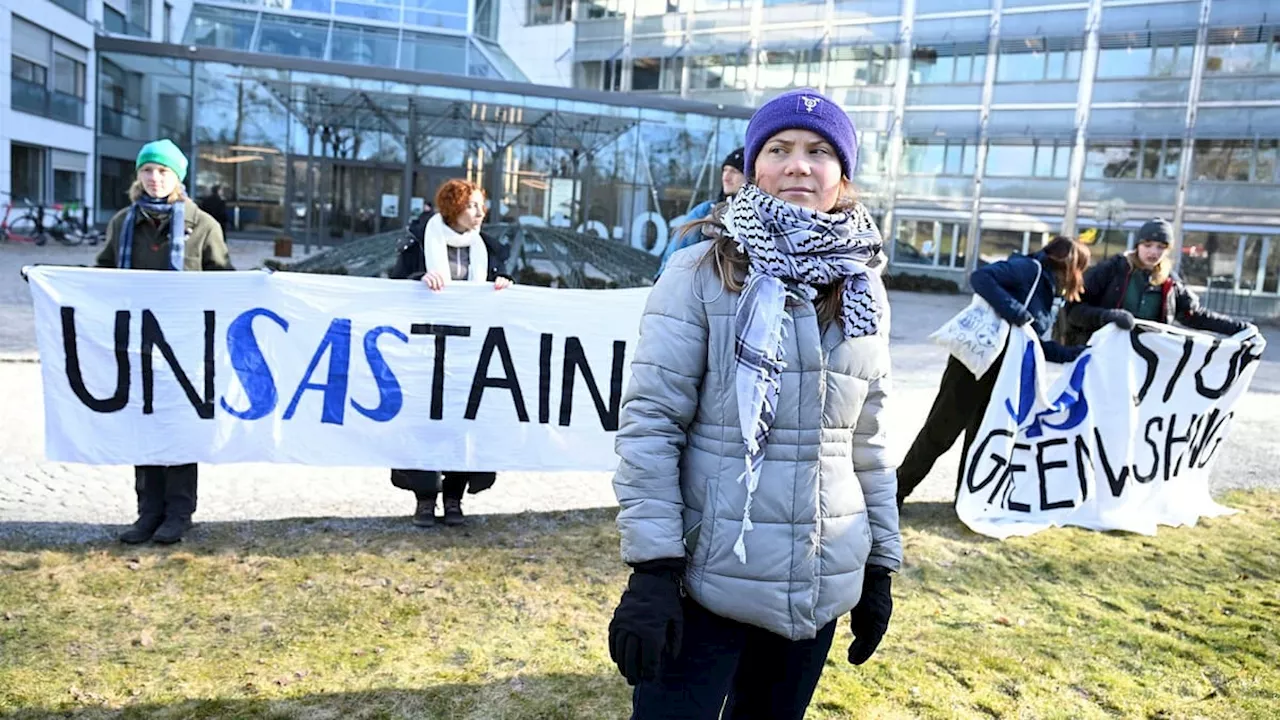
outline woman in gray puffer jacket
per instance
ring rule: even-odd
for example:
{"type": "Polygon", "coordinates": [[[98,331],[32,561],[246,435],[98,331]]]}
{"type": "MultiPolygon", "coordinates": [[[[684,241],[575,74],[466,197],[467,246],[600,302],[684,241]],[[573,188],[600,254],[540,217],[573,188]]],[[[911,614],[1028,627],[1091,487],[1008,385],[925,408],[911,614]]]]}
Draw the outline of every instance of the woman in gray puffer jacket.
{"type": "Polygon", "coordinates": [[[892,609],[889,574],[901,564],[894,468],[888,456],[883,410],[890,387],[888,342],[889,308],[880,275],[882,238],[866,210],[849,192],[857,151],[853,125],[840,107],[814,90],[797,90],[782,95],[758,109],[747,129],[746,186],[702,227],[711,240],[676,253],[648,299],[616,441],[620,464],[615,479],[623,557],[634,571],[608,630],[611,656],[634,689],[634,718],[721,718],[802,718],[820,677],[840,617],[849,614],[855,639],[847,655],[854,664],[866,662],[884,635],[892,609]]]}

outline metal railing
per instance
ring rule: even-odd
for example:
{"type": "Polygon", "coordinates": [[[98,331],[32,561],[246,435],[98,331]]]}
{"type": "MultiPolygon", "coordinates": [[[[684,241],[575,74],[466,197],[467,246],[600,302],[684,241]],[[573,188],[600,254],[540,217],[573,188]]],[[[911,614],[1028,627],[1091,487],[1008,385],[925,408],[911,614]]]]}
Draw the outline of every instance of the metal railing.
{"type": "Polygon", "coordinates": [[[11,80],[11,104],[16,109],[73,124],[84,125],[84,117],[85,101],[81,98],[54,90],[26,80],[14,77],[11,80]]]}

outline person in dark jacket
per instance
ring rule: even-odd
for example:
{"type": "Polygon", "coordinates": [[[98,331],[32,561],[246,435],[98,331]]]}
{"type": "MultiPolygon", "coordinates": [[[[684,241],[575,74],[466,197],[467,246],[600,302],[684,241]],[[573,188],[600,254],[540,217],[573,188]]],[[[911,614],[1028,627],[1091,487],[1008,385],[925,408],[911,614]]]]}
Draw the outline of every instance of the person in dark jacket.
{"type": "Polygon", "coordinates": [[[210,215],[219,225],[223,230],[224,236],[227,228],[228,222],[227,204],[225,200],[222,196],[222,186],[216,185],[211,188],[210,193],[199,204],[200,208],[210,215]]]}
{"type": "MultiPolygon", "coordinates": [[[[479,229],[485,215],[485,197],[482,189],[474,183],[455,179],[442,184],[435,197],[436,212],[422,226],[422,235],[411,233],[399,247],[396,262],[389,274],[390,278],[420,280],[434,291],[443,291],[448,283],[458,281],[480,281],[492,283],[495,290],[501,290],[513,284],[505,269],[506,253],[502,247],[483,235],[479,229]]],[[[495,473],[406,469],[392,469],[390,478],[394,486],[414,492],[417,501],[412,523],[420,527],[433,527],[436,523],[435,508],[438,491],[443,490],[444,523],[450,527],[465,523],[461,505],[464,492],[477,493],[492,486],[496,478],[495,473]]]]}
{"type": "MultiPolygon", "coordinates": [[[[187,197],[182,187],[189,162],[174,142],[165,139],[145,144],[136,158],[137,178],[130,189],[131,205],[117,213],[108,223],[105,245],[96,259],[96,267],[170,271],[198,271],[233,270],[221,226],[187,197]]],[[[164,545],[179,542],[190,527],[197,500],[197,465],[193,463],[174,466],[137,466],[134,473],[139,517],[119,538],[122,543],[136,544],[151,540],[164,545]]]]}
{"type": "Polygon", "coordinates": [[[727,154],[722,165],[722,195],[714,200],[707,200],[691,209],[687,215],[683,226],[675,229],[663,254],[659,270],[655,277],[655,282],[665,269],[671,257],[674,253],[703,239],[701,232],[690,225],[709,216],[716,205],[734,196],[746,183],[746,177],[744,173],[745,161],[745,148],[740,147],[727,154]]]}
{"type": "MultiPolygon", "coordinates": [[[[1090,255],[1088,247],[1070,238],[1058,236],[1031,257],[1016,254],[1005,260],[981,267],[972,274],[970,282],[975,293],[987,301],[1001,318],[1017,327],[1031,323],[1037,334],[1044,338],[1054,327],[1055,298],[1078,299],[1083,285],[1083,272],[1088,266],[1090,255]]],[[[982,420],[1002,364],[1003,352],[980,379],[954,357],[949,357],[936,398],[924,424],[904,458],[897,472],[899,507],[930,471],[938,458],[948,450],[963,432],[964,442],[961,463],[982,420]]],[[[1042,345],[1046,360],[1057,363],[1071,363],[1084,351],[1083,347],[1062,345],[1052,340],[1043,340],[1042,345]]]]}
{"type": "Polygon", "coordinates": [[[1231,335],[1255,329],[1250,323],[1202,308],[1196,297],[1173,271],[1173,261],[1168,252],[1173,234],[1172,226],[1165,220],[1157,218],[1144,224],[1138,232],[1135,249],[1115,256],[1089,270],[1085,276],[1083,293],[1078,301],[1067,306],[1063,340],[1072,344],[1085,344],[1096,330],[1113,322],[1123,329],[1132,329],[1137,319],[1173,325],[1175,321],[1193,329],[1231,335]]]}

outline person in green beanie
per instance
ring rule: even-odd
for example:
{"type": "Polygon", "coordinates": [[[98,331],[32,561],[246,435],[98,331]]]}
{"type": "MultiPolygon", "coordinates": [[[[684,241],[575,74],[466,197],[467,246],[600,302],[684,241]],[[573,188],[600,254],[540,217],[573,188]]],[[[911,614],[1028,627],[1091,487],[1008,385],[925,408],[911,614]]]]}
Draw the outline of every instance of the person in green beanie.
{"type": "MultiPolygon", "coordinates": [[[[136,159],[137,176],[129,191],[130,206],[120,211],[108,222],[105,245],[96,260],[97,267],[147,270],[176,271],[233,270],[221,226],[186,195],[182,184],[187,174],[188,160],[171,140],[163,139],[144,144],[136,159]]],[[[151,540],[164,545],[179,542],[192,525],[191,518],[196,508],[197,486],[197,465],[193,463],[174,466],[136,466],[135,487],[138,503],[138,518],[119,538],[122,543],[135,544],[151,540]]]]}

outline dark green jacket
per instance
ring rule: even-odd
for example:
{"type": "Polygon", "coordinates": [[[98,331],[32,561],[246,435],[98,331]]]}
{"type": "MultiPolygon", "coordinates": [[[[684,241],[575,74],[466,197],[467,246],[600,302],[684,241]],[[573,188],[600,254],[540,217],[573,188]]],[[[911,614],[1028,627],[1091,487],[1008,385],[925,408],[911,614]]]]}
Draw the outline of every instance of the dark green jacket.
{"type": "MultiPolygon", "coordinates": [[[[191,200],[186,198],[184,212],[187,237],[185,248],[184,271],[233,270],[220,224],[191,200]]],[[[133,238],[132,264],[134,269],[157,270],[169,270],[170,233],[167,219],[158,225],[139,215],[133,238]]],[[[106,232],[106,243],[96,260],[97,267],[115,268],[119,258],[118,241],[129,208],[120,211],[109,221],[106,232]]]]}

